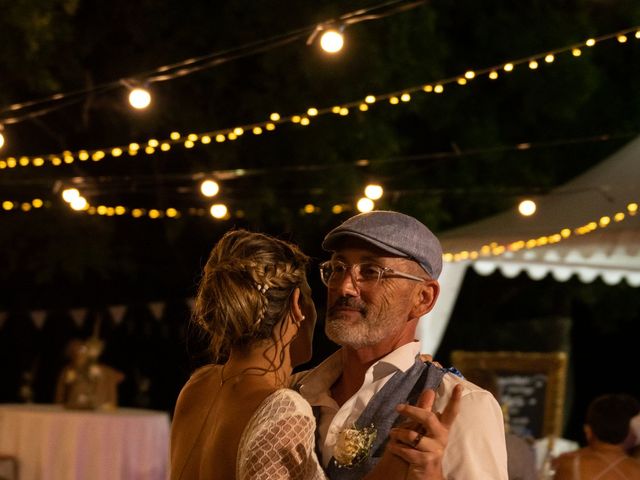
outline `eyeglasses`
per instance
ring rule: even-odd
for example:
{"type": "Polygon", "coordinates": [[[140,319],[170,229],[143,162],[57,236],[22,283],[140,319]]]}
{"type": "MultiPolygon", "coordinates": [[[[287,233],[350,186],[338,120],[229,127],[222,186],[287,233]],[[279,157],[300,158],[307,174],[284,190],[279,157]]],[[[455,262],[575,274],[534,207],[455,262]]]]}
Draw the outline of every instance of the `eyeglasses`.
{"type": "Polygon", "coordinates": [[[397,271],[388,267],[383,267],[374,263],[363,263],[348,265],[342,262],[329,260],[319,265],[322,282],[328,287],[335,287],[342,283],[347,272],[350,271],[352,280],[354,285],[369,282],[376,285],[382,278],[398,277],[419,282],[425,281],[427,279],[397,271]]]}

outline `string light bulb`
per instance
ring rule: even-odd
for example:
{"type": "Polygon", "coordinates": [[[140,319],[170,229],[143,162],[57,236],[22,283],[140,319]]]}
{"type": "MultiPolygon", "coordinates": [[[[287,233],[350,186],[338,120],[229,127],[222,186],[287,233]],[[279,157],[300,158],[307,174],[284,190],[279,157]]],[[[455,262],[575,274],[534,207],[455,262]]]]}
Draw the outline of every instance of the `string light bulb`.
{"type": "Polygon", "coordinates": [[[4,127],[1,124],[0,126],[0,148],[1,150],[5,143],[5,138],[3,134],[4,127]]]}
{"type": "Polygon", "coordinates": [[[334,29],[324,31],[320,38],[320,45],[322,49],[326,52],[331,54],[339,52],[343,48],[344,44],[344,38],[343,34],[339,31],[334,29]]]}
{"type": "Polygon", "coordinates": [[[364,192],[366,197],[372,200],[376,200],[380,199],[383,195],[384,191],[382,186],[377,184],[370,184],[365,187],[365,188],[364,192]]]}
{"type": "Polygon", "coordinates": [[[363,197],[358,200],[357,205],[358,212],[365,213],[369,212],[373,210],[375,206],[374,202],[370,198],[364,197],[363,197]]]}
{"type": "Polygon", "coordinates": [[[207,197],[212,197],[216,195],[219,191],[219,185],[216,181],[208,179],[210,180],[205,180],[200,184],[200,189],[203,195],[207,197]]]}
{"type": "Polygon", "coordinates": [[[80,197],[80,195],[79,191],[75,188],[68,188],[62,191],[62,197],[65,202],[70,203],[80,197]]]}
{"type": "Polygon", "coordinates": [[[213,217],[217,219],[221,219],[225,218],[228,212],[228,208],[223,204],[213,204],[210,209],[210,213],[213,217]]]}
{"type": "Polygon", "coordinates": [[[151,96],[148,90],[142,87],[138,87],[131,90],[128,97],[130,105],[134,108],[139,110],[146,109],[150,105],[151,101],[151,96]]]}
{"type": "Polygon", "coordinates": [[[518,207],[518,209],[521,215],[525,216],[529,216],[533,215],[536,211],[537,207],[535,202],[529,199],[528,199],[521,201],[518,207]]]}
{"type": "Polygon", "coordinates": [[[87,201],[84,197],[80,196],[77,196],[79,197],[73,199],[70,203],[70,205],[73,210],[79,211],[84,210],[89,207],[89,205],[87,201]]]}

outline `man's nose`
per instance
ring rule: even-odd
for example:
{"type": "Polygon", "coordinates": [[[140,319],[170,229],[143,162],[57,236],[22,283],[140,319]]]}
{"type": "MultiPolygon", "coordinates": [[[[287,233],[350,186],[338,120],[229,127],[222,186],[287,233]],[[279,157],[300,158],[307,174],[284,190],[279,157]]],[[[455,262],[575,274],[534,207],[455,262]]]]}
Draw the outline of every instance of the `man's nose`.
{"type": "Polygon", "coordinates": [[[333,288],[340,296],[359,296],[360,290],[358,284],[354,278],[354,273],[353,268],[349,268],[342,277],[336,284],[333,288]]]}

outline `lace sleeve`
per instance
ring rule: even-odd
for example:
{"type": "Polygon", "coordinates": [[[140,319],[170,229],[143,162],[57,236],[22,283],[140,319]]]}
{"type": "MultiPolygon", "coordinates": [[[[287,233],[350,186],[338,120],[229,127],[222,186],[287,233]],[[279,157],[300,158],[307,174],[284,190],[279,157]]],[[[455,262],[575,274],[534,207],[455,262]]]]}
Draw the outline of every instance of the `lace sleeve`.
{"type": "Polygon", "coordinates": [[[308,404],[300,404],[305,401],[295,397],[295,392],[278,391],[266,400],[256,412],[247,426],[240,443],[238,462],[238,479],[243,480],[313,480],[325,478],[314,451],[315,421],[308,404]]]}

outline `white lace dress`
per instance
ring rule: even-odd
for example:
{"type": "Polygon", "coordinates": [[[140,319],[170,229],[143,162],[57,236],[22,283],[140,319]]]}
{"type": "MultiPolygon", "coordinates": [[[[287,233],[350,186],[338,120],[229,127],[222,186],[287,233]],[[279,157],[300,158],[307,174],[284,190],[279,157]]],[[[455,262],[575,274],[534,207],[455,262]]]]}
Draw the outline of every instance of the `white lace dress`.
{"type": "Polygon", "coordinates": [[[316,423],[310,405],[295,391],[281,388],[265,399],[250,419],[241,437],[238,449],[236,479],[241,480],[325,480],[326,477],[318,461],[314,448],[316,423]]]}

